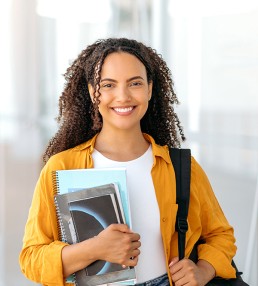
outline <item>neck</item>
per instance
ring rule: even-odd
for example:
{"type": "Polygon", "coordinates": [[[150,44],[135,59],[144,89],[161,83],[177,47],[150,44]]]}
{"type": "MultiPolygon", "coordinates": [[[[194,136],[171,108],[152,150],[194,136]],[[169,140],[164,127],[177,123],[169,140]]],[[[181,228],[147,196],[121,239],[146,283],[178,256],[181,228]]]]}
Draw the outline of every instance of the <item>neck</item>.
{"type": "Polygon", "coordinates": [[[127,161],[135,159],[139,157],[146,152],[149,146],[149,142],[146,141],[141,131],[135,132],[131,132],[123,130],[120,132],[114,132],[114,133],[110,130],[106,133],[104,129],[99,134],[96,139],[95,148],[98,151],[107,158],[118,161],[127,161]]]}

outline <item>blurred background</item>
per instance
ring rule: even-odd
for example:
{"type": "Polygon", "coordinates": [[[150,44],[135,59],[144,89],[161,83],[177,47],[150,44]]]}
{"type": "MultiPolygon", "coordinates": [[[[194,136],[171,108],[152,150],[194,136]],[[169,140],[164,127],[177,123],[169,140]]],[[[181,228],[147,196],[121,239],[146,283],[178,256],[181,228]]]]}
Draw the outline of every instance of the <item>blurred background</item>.
{"type": "Polygon", "coordinates": [[[63,74],[68,66],[81,50],[99,38],[113,37],[124,37],[135,38],[156,49],[166,60],[172,72],[176,91],[181,103],[176,110],[180,116],[188,140],[183,147],[190,147],[193,154],[205,170],[209,177],[219,201],[230,223],[234,226],[238,249],[235,260],[240,270],[244,272],[244,278],[252,285],[258,285],[257,211],[258,199],[257,178],[258,174],[258,0],[235,1],[231,0],[188,0],[58,0],[9,0],[0,2],[0,73],[1,83],[0,108],[0,286],[23,286],[36,285],[22,276],[18,263],[18,257],[22,244],[23,233],[35,184],[42,166],[42,155],[48,141],[54,134],[57,127],[54,119],[57,115],[58,99],[64,84],[63,74]]]}

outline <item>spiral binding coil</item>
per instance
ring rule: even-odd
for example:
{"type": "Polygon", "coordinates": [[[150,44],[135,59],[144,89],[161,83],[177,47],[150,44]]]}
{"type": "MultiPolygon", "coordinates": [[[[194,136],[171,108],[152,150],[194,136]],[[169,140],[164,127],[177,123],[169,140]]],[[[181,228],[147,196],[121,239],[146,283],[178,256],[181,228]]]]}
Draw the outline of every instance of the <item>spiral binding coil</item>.
{"type": "Polygon", "coordinates": [[[56,171],[52,171],[52,175],[53,189],[53,194],[55,197],[58,193],[59,195],[59,184],[58,173],[56,171]]]}
{"type": "Polygon", "coordinates": [[[55,196],[54,198],[54,202],[55,202],[57,218],[58,226],[58,234],[59,240],[64,241],[62,242],[68,243],[67,239],[65,234],[64,227],[60,212],[56,198],[55,196]]]}
{"type": "Polygon", "coordinates": [[[57,227],[59,240],[64,242],[67,243],[67,241],[64,230],[64,226],[61,217],[59,207],[57,203],[56,197],[59,193],[59,187],[58,172],[57,174],[54,170],[52,173],[53,189],[54,203],[55,203],[57,219],[57,227]]]}
{"type": "MultiPolygon", "coordinates": [[[[62,241],[66,243],[68,243],[65,233],[64,228],[63,222],[62,221],[60,212],[59,207],[57,202],[56,197],[60,192],[59,188],[59,184],[58,173],[55,171],[53,171],[52,174],[53,193],[55,207],[56,207],[57,224],[58,236],[60,241],[62,241]]],[[[78,286],[78,282],[77,284],[75,273],[72,274],[65,280],[69,283],[73,283],[77,286],[78,286]]]]}

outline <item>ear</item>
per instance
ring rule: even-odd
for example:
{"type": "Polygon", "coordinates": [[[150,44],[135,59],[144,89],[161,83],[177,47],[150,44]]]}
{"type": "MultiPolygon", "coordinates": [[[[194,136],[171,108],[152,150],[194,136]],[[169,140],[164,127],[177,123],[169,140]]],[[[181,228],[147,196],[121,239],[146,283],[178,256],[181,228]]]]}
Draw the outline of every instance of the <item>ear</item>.
{"type": "Polygon", "coordinates": [[[150,81],[148,85],[148,97],[150,101],[152,94],[153,81],[150,81]]]}
{"type": "Polygon", "coordinates": [[[94,102],[94,89],[92,85],[90,84],[88,84],[88,88],[91,99],[92,102],[94,102]]]}

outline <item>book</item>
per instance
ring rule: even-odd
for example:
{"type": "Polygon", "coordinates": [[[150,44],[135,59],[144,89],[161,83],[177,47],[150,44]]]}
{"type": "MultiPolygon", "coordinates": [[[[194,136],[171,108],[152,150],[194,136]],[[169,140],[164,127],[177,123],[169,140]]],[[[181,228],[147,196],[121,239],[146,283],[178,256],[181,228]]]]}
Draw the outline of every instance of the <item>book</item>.
{"type": "MultiPolygon", "coordinates": [[[[106,169],[89,169],[65,170],[55,171],[53,175],[55,194],[55,201],[57,209],[62,240],[70,244],[85,240],[96,235],[111,223],[126,223],[131,227],[130,209],[128,196],[126,186],[126,173],[125,168],[110,168],[106,169]],[[83,224],[83,228],[79,226],[83,224]]],[[[77,272],[68,278],[66,282],[75,283],[78,285],[95,285],[125,281],[129,285],[135,284],[135,271],[133,267],[122,268],[120,264],[115,264],[104,261],[96,261],[84,269],[77,272]]]]}
{"type": "MultiPolygon", "coordinates": [[[[55,196],[55,200],[58,212],[58,217],[62,230],[62,235],[65,241],[71,244],[80,242],[93,237],[97,235],[112,223],[125,223],[125,221],[119,193],[116,184],[109,184],[90,188],[55,196]]],[[[80,286],[83,285],[97,285],[120,281],[129,280],[135,277],[135,273],[130,267],[124,268],[119,264],[111,263],[106,261],[98,260],[81,270],[75,273],[76,284],[80,286]]]]}
{"type": "Polygon", "coordinates": [[[121,167],[119,168],[107,168],[85,169],[59,170],[53,172],[53,176],[54,194],[63,194],[68,193],[87,188],[113,183],[117,183],[119,190],[125,217],[125,221],[128,226],[132,229],[132,224],[131,219],[129,198],[127,190],[126,175],[126,168],[121,167]]]}

